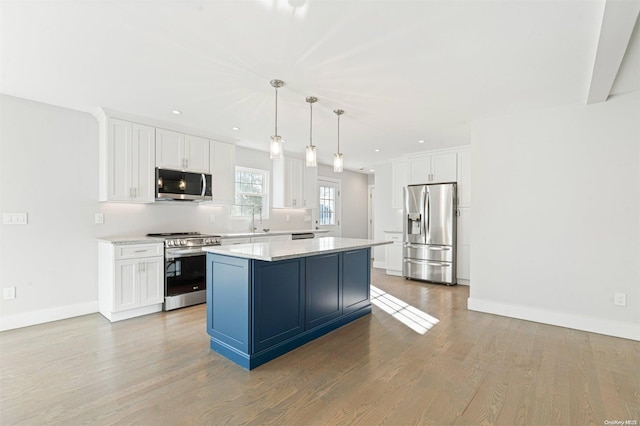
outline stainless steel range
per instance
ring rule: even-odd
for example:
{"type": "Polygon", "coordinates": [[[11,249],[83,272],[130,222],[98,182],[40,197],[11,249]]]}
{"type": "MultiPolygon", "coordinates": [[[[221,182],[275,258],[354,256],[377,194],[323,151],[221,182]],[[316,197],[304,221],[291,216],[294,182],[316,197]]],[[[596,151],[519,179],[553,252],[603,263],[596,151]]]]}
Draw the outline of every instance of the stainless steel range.
{"type": "Polygon", "coordinates": [[[147,234],[147,236],[164,239],[165,251],[165,295],[164,310],[167,311],[206,302],[206,253],[202,251],[202,247],[207,246],[220,245],[220,237],[213,235],[204,235],[197,232],[188,232],[186,233],[169,233],[147,234]]]}

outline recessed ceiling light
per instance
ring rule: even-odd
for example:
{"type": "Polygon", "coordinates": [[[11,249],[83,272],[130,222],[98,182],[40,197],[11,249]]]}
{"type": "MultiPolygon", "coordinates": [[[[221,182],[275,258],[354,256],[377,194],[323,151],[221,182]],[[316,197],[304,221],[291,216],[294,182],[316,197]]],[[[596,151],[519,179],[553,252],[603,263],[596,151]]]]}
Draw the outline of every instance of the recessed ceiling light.
{"type": "Polygon", "coordinates": [[[372,173],[376,171],[374,169],[370,169],[370,170],[368,171],[372,173]]]}
{"type": "Polygon", "coordinates": [[[422,144],[422,143],[426,142],[423,140],[419,140],[418,143],[422,144]]]}
{"type": "Polygon", "coordinates": [[[178,115],[180,115],[182,112],[178,110],[172,110],[172,113],[178,115]]]}
{"type": "Polygon", "coordinates": [[[236,131],[239,130],[239,127],[232,127],[232,130],[236,131]]]}
{"type": "Polygon", "coordinates": [[[380,149],[375,149],[375,152],[380,152],[380,149]]]}

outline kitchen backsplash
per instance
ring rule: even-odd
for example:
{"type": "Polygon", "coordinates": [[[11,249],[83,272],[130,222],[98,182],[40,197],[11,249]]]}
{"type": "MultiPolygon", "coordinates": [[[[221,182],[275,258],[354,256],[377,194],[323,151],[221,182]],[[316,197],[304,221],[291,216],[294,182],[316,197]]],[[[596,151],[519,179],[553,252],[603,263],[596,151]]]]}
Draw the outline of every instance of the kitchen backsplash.
{"type": "MultiPolygon", "coordinates": [[[[137,204],[101,203],[97,205],[97,212],[104,214],[104,223],[96,226],[96,237],[125,236],[138,236],[156,232],[183,232],[198,231],[204,233],[210,233],[247,232],[251,226],[251,218],[229,218],[229,206],[217,206],[205,204],[170,202],[169,203],[137,204]]],[[[268,228],[275,230],[298,229],[311,229],[312,221],[305,221],[305,216],[311,216],[311,210],[279,209],[271,209],[268,219],[263,217],[262,225],[258,223],[258,214],[255,218],[257,229],[268,228]]]]}

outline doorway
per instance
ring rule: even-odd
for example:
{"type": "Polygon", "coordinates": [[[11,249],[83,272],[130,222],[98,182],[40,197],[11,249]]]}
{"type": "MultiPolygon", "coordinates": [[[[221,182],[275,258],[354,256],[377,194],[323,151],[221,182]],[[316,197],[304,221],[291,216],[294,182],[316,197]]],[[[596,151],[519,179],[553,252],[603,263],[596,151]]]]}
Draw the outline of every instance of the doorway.
{"type": "Polygon", "coordinates": [[[330,232],[323,234],[321,236],[326,236],[341,237],[341,181],[328,178],[318,178],[318,184],[319,208],[318,217],[316,221],[316,229],[325,229],[330,232]]]}

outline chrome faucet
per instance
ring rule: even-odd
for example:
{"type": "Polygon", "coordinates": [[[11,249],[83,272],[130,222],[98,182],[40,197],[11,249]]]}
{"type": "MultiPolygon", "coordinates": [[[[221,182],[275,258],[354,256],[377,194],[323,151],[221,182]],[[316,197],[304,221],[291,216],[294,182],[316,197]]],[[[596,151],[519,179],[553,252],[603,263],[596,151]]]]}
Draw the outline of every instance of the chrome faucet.
{"type": "Polygon", "coordinates": [[[255,218],[256,210],[258,210],[259,214],[259,224],[262,224],[262,208],[260,207],[254,207],[252,213],[252,219],[251,228],[251,232],[256,232],[257,230],[257,228],[255,226],[255,218]]]}

